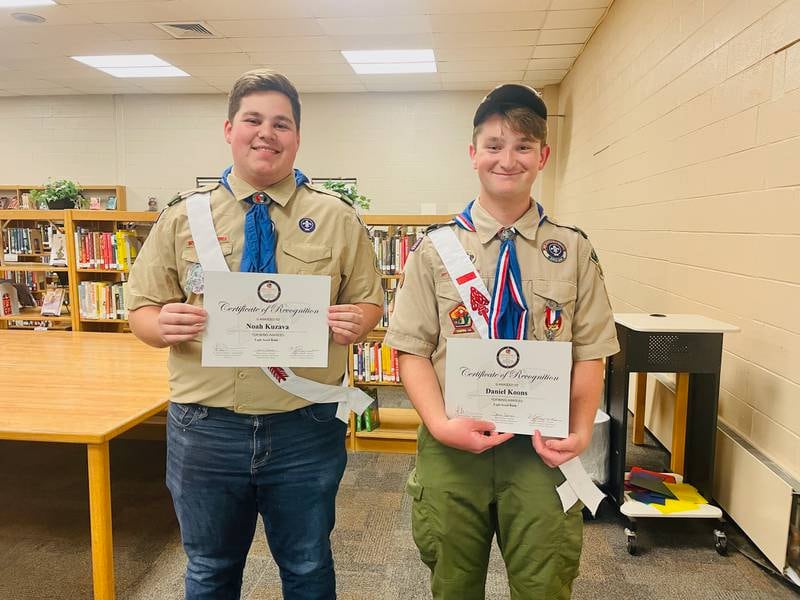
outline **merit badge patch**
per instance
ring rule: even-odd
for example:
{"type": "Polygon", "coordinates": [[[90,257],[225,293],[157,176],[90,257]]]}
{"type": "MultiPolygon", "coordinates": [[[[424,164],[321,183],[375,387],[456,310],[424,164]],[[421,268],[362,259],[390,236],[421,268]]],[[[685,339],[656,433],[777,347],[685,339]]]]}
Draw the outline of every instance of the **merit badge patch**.
{"type": "Polygon", "coordinates": [[[191,263],[187,269],[185,287],[184,291],[188,294],[192,293],[198,295],[204,293],[204,273],[200,263],[191,263]]]}
{"type": "Polygon", "coordinates": [[[453,334],[471,333],[475,331],[472,322],[469,312],[463,303],[460,303],[448,313],[450,319],[454,327],[453,334]]]}
{"type": "Polygon", "coordinates": [[[545,334],[548,340],[553,340],[561,329],[563,324],[562,313],[562,309],[560,305],[547,303],[549,304],[545,308],[545,334]]]}
{"type": "Polygon", "coordinates": [[[315,221],[307,217],[300,219],[299,223],[299,227],[302,231],[306,233],[310,233],[314,231],[316,227],[315,221]]]}
{"type": "Polygon", "coordinates": [[[542,252],[545,257],[552,262],[557,263],[563,262],[567,256],[566,248],[563,243],[557,240],[551,239],[544,242],[542,246],[542,252]]]}

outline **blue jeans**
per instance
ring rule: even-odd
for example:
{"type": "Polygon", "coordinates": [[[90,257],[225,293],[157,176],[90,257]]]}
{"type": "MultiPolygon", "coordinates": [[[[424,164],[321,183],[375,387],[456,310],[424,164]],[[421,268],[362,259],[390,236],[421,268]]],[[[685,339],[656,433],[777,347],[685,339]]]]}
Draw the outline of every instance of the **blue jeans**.
{"type": "Polygon", "coordinates": [[[171,403],[168,410],[166,478],[180,526],[183,545],[188,558],[185,586],[187,600],[235,600],[240,598],[243,568],[253,539],[258,513],[262,515],[269,547],[280,570],[284,598],[288,600],[327,600],[336,598],[334,569],[329,537],[335,523],[335,498],[347,459],[344,441],[346,425],[335,418],[337,404],[316,404],[290,412],[259,416],[234,413],[226,409],[171,403]]]}

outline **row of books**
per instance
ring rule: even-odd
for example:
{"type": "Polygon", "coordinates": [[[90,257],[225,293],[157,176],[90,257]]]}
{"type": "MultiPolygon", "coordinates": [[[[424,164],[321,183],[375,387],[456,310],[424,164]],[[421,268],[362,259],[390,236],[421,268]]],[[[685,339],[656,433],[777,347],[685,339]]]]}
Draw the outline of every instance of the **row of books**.
{"type": "Polygon", "coordinates": [[[45,273],[38,271],[11,271],[6,273],[5,278],[16,283],[24,284],[32,292],[43,291],[47,286],[47,276],[45,273]]]}
{"type": "Polygon", "coordinates": [[[400,383],[400,380],[397,350],[382,342],[363,342],[352,345],[353,357],[353,372],[354,382],[400,383]]]}
{"type": "Polygon", "coordinates": [[[376,229],[372,231],[373,244],[379,270],[383,274],[389,275],[402,273],[411,248],[425,229],[421,227],[406,227],[398,230],[395,234],[391,235],[386,231],[376,229]]]}
{"type": "Polygon", "coordinates": [[[78,264],[78,268],[118,270],[129,270],[142,244],[134,230],[120,230],[113,232],[90,231],[79,227],[75,234],[75,242],[78,264]]]}
{"type": "Polygon", "coordinates": [[[34,253],[39,254],[45,251],[43,226],[42,228],[22,228],[14,227],[5,229],[3,233],[3,241],[4,253],[9,254],[29,254],[34,253]]]}
{"type": "Polygon", "coordinates": [[[127,282],[88,281],[84,281],[79,284],[78,291],[79,295],[80,317],[87,319],[127,319],[127,311],[125,307],[125,297],[127,289],[127,282]]]}

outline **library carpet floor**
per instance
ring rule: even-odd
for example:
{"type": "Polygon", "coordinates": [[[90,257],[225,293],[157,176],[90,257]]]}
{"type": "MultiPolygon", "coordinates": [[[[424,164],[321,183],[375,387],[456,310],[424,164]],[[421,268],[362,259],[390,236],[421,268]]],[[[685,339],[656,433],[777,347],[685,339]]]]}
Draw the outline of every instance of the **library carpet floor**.
{"type": "MultiPolygon", "coordinates": [[[[85,450],[78,446],[0,441],[0,600],[75,600],[91,598],[91,586],[85,450]]],[[[712,524],[695,521],[643,522],[639,535],[640,556],[627,555],[621,523],[611,510],[586,523],[580,575],[574,586],[574,600],[624,599],[629,600],[779,600],[797,597],[794,591],[753,564],[733,547],[728,557],[720,557],[713,548],[712,524]]],[[[333,540],[341,600],[412,600],[430,598],[427,570],[420,561],[410,533],[410,501],[402,487],[414,460],[414,456],[364,453],[351,455],[338,498],[338,521],[333,540]]],[[[164,486],[164,442],[120,440],[112,443],[112,489],[117,590],[119,600],[181,600],[185,561],[168,492],[164,486]]],[[[265,545],[263,529],[259,529],[247,564],[242,598],[249,600],[281,599],[279,577],[265,545]]],[[[485,597],[490,600],[508,598],[504,568],[496,547],[492,555],[485,597]]],[[[644,450],[633,447],[628,451],[637,465],[662,469],[666,454],[653,444],[644,450]]],[[[748,541],[729,526],[730,543],[757,555],[748,541]]]]}

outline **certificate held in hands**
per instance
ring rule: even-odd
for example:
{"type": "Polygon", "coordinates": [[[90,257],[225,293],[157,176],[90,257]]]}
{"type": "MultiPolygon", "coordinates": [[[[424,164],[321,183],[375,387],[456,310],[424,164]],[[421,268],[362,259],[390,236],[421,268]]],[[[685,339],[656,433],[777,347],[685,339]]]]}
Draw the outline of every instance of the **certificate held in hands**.
{"type": "Polygon", "coordinates": [[[202,365],[232,367],[326,367],[328,362],[328,345],[329,333],[327,321],[330,293],[330,277],[323,276],[207,271],[204,275],[204,307],[209,314],[202,349],[202,365]]]}
{"type": "Polygon", "coordinates": [[[449,418],[466,417],[494,422],[497,431],[531,435],[538,429],[544,437],[568,437],[569,427],[570,377],[572,364],[571,343],[495,339],[487,340],[449,338],[447,345],[445,392],[445,408],[449,418]]]}

